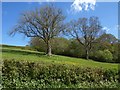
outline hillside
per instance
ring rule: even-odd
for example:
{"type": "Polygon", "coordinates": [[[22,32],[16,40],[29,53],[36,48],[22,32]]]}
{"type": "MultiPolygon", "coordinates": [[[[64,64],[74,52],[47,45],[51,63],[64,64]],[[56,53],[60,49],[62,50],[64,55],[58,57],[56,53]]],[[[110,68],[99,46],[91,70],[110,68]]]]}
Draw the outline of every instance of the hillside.
{"type": "Polygon", "coordinates": [[[57,55],[53,55],[50,57],[46,56],[44,52],[40,52],[29,50],[24,47],[12,46],[8,46],[4,45],[1,50],[2,50],[2,57],[4,61],[4,65],[2,67],[2,79],[3,83],[2,84],[3,88],[27,88],[25,89],[34,88],[92,88],[117,88],[119,84],[118,83],[118,64],[106,63],[98,62],[91,60],[87,60],[79,58],[75,58],[57,55]]]}
{"type": "Polygon", "coordinates": [[[75,65],[83,67],[88,67],[97,68],[112,69],[118,69],[118,64],[106,63],[98,62],[91,60],[87,60],[79,58],[75,58],[63,56],[57,55],[53,55],[50,57],[46,56],[43,52],[39,52],[30,50],[25,50],[25,48],[23,47],[15,46],[3,45],[2,50],[2,57],[4,60],[7,59],[12,60],[12,59],[21,61],[22,60],[26,61],[39,62],[39,61],[51,63],[66,64],[75,65]]]}

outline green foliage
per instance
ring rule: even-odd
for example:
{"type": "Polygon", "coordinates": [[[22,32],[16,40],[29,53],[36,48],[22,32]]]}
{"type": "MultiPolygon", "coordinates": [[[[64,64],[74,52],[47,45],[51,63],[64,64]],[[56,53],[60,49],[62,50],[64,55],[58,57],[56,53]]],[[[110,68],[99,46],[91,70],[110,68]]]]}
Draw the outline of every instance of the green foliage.
{"type": "Polygon", "coordinates": [[[46,50],[46,45],[43,40],[38,38],[39,37],[34,37],[36,38],[31,38],[30,45],[30,47],[37,51],[45,52],[46,50]]]}
{"type": "MultiPolygon", "coordinates": [[[[58,55],[62,54],[60,55],[65,55],[65,53],[67,53],[69,42],[67,39],[63,38],[55,38],[51,40],[52,52],[54,54],[60,54],[58,55]]],[[[30,46],[36,50],[38,51],[45,52],[46,52],[46,45],[42,39],[36,38],[32,38],[30,42],[30,46]]]]}
{"type": "Polygon", "coordinates": [[[68,56],[77,57],[84,57],[84,53],[85,55],[84,51],[84,47],[78,43],[75,39],[70,39],[69,42],[70,42],[69,47],[68,51],[67,49],[67,54],[68,56]]]}
{"type": "Polygon", "coordinates": [[[83,68],[79,66],[78,66],[63,64],[59,64],[53,63],[51,64],[43,62],[34,62],[20,61],[8,60],[4,60],[4,65],[2,69],[3,71],[3,76],[2,78],[3,82],[2,84],[4,88],[65,88],[69,87],[74,88],[97,87],[106,87],[108,88],[113,87],[117,87],[118,81],[118,74],[117,70],[105,70],[101,68],[87,68],[89,67],[83,68]]]}
{"type": "Polygon", "coordinates": [[[98,61],[105,62],[113,62],[113,57],[112,53],[108,50],[102,50],[104,51],[98,50],[100,51],[96,51],[95,54],[94,52],[92,56],[96,58],[95,59],[98,61]]]}
{"type": "Polygon", "coordinates": [[[9,48],[13,49],[11,48],[21,49],[25,49],[25,47],[21,46],[17,46],[5,45],[0,45],[0,47],[5,48],[9,48]]]}
{"type": "MultiPolygon", "coordinates": [[[[119,50],[118,46],[117,39],[114,39],[116,38],[108,34],[104,34],[99,38],[97,40],[98,43],[94,43],[93,45],[93,49],[90,52],[90,58],[97,61],[108,62],[108,63],[113,62],[117,62],[115,63],[119,62],[118,57],[118,48],[119,50]]],[[[73,57],[81,58],[85,58],[85,54],[84,47],[80,44],[74,39],[68,39],[70,40],[63,38],[55,38],[51,41],[52,47],[52,52],[53,54],[62,55],[73,57]]],[[[46,46],[45,44],[41,39],[37,38],[33,38],[32,37],[30,46],[34,49],[38,51],[46,52],[46,46]]]]}
{"type": "Polygon", "coordinates": [[[64,38],[54,38],[52,41],[52,49],[54,54],[63,55],[65,55],[69,49],[69,42],[70,44],[69,40],[68,40],[64,38]]]}
{"type": "Polygon", "coordinates": [[[28,45],[27,45],[23,48],[26,50],[35,50],[33,49],[28,45]]]}
{"type": "Polygon", "coordinates": [[[96,41],[97,43],[94,44],[94,50],[93,48],[92,53],[93,53],[91,59],[99,61],[109,62],[107,63],[112,62],[118,63],[119,61],[118,55],[119,57],[118,52],[119,51],[118,44],[119,46],[118,39],[116,37],[111,34],[103,34],[103,35],[99,37],[96,41]],[[95,57],[96,53],[98,57],[99,56],[99,52],[100,52],[104,53],[106,49],[107,51],[108,49],[107,54],[108,55],[104,54],[106,55],[101,55],[103,56],[107,55],[105,56],[109,56],[110,55],[110,59],[108,60],[103,59],[103,60],[100,59],[95,57]],[[112,61],[111,59],[112,57],[112,61]],[[108,54],[109,52],[109,55],[108,54]]]}
{"type": "Polygon", "coordinates": [[[111,34],[106,34],[106,33],[102,35],[97,39],[97,40],[102,43],[106,43],[104,42],[111,44],[116,43],[118,41],[115,36],[111,34]]]}
{"type": "MultiPolygon", "coordinates": [[[[84,51],[83,46],[78,43],[75,39],[70,39],[70,40],[63,38],[54,38],[53,40],[52,38],[51,44],[52,48],[52,52],[53,54],[62,55],[76,57],[84,57],[84,51]]],[[[42,39],[36,38],[32,38],[30,42],[30,44],[31,48],[32,48],[38,51],[45,52],[46,52],[46,45],[42,39]]]]}

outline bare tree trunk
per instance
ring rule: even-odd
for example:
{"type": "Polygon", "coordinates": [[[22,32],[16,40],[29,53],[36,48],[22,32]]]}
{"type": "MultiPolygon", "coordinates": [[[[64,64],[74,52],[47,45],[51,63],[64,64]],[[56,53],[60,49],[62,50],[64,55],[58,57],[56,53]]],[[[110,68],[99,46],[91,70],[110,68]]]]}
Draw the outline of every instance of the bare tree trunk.
{"type": "Polygon", "coordinates": [[[86,47],[85,49],[86,53],[85,51],[86,57],[87,61],[89,58],[89,51],[86,47]]]}
{"type": "Polygon", "coordinates": [[[47,47],[47,53],[45,53],[49,56],[51,56],[52,55],[51,50],[51,45],[48,40],[47,47]]]}

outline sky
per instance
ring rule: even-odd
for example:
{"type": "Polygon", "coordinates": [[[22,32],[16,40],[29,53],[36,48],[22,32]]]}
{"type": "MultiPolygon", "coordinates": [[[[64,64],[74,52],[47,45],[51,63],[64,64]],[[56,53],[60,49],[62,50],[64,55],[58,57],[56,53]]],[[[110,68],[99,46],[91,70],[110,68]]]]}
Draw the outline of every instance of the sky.
{"type": "MultiPolygon", "coordinates": [[[[71,8],[72,2],[54,2],[53,4],[57,7],[62,9],[66,17],[66,22],[69,22],[70,20],[77,19],[82,17],[86,17],[89,18],[91,16],[95,16],[99,17],[100,22],[104,29],[106,29],[107,33],[110,33],[117,37],[118,37],[118,28],[117,30],[118,24],[118,3],[116,2],[97,2],[94,8],[95,9],[81,10],[78,12],[77,12],[71,8]]],[[[41,2],[38,3],[36,2],[4,2],[2,4],[2,43],[0,43],[1,44],[14,45],[19,46],[23,46],[27,45],[30,40],[30,38],[28,38],[21,34],[17,34],[14,36],[9,36],[9,34],[8,34],[13,28],[17,23],[19,20],[21,13],[28,10],[34,10],[35,8],[39,8],[45,5],[46,4],[48,4],[48,2],[45,3],[41,2]]],[[[0,16],[1,18],[1,14],[0,16]]]]}

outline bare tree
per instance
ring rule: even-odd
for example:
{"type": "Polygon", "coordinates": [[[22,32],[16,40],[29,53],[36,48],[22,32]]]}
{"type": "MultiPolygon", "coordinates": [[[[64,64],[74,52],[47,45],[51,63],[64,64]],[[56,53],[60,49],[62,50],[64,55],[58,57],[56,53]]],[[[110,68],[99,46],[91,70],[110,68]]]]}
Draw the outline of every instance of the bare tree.
{"type": "Polygon", "coordinates": [[[47,48],[47,52],[46,53],[50,56],[52,54],[51,51],[51,39],[59,35],[62,30],[64,30],[64,22],[65,16],[63,14],[62,10],[52,5],[46,5],[48,6],[44,6],[39,9],[36,9],[32,11],[28,11],[23,13],[18,23],[15,27],[10,33],[11,34],[15,34],[16,32],[21,33],[28,37],[38,37],[42,39],[46,44],[47,48]]]}
{"type": "Polygon", "coordinates": [[[68,24],[67,26],[69,27],[66,29],[68,34],[72,36],[73,38],[77,38],[76,39],[80,44],[84,46],[86,57],[86,59],[89,59],[89,54],[92,48],[93,43],[97,42],[96,41],[96,37],[97,39],[102,33],[102,28],[99,21],[98,17],[90,17],[89,19],[85,18],[80,18],[76,21],[77,20],[73,20],[69,23],[68,24]]]}

